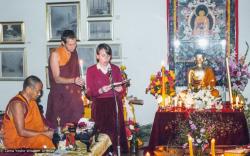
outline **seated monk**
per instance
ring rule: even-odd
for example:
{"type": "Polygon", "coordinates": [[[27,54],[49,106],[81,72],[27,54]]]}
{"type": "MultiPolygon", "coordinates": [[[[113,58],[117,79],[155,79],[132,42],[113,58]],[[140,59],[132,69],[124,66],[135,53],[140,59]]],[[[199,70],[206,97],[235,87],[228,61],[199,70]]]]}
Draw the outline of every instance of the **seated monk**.
{"type": "Polygon", "coordinates": [[[189,89],[194,92],[198,92],[198,91],[203,89],[207,89],[211,90],[211,95],[215,96],[213,97],[218,97],[219,95],[219,91],[214,88],[216,84],[216,80],[215,75],[212,69],[213,68],[203,66],[203,63],[205,59],[203,55],[201,53],[197,53],[195,57],[196,66],[192,67],[188,72],[188,89],[189,89]]]}
{"type": "Polygon", "coordinates": [[[55,148],[52,142],[53,130],[49,129],[45,124],[39,111],[38,106],[35,100],[41,95],[43,85],[41,81],[38,77],[34,76],[30,76],[24,80],[23,86],[23,90],[19,94],[12,98],[6,108],[6,111],[4,115],[3,124],[3,129],[4,137],[3,135],[4,141],[3,139],[4,146],[8,149],[42,149],[44,148],[51,149],[55,148]]]}

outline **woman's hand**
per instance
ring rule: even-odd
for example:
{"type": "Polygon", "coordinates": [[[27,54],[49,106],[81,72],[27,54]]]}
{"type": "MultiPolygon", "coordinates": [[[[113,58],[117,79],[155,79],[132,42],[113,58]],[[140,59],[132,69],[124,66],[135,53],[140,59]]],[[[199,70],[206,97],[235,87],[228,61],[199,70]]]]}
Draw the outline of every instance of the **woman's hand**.
{"type": "Polygon", "coordinates": [[[111,90],[111,86],[109,85],[107,85],[102,87],[97,91],[101,94],[105,93],[111,90]]]}
{"type": "Polygon", "coordinates": [[[122,86],[118,86],[114,88],[116,90],[114,91],[120,92],[124,89],[123,88],[122,86]]]}

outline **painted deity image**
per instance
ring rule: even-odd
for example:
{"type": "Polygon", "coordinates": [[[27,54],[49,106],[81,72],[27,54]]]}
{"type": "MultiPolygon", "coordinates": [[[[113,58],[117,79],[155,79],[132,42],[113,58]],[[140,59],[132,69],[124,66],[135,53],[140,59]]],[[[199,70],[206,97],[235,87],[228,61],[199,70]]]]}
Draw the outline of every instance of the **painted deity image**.
{"type": "Polygon", "coordinates": [[[188,69],[195,65],[194,57],[197,51],[203,53],[206,58],[204,64],[210,67],[214,70],[217,82],[216,85],[221,86],[225,85],[226,72],[225,67],[226,41],[227,28],[226,17],[227,13],[226,4],[226,0],[215,0],[217,1],[209,0],[169,0],[170,5],[169,22],[169,36],[170,40],[169,43],[170,59],[175,61],[170,62],[170,68],[175,70],[177,83],[176,86],[187,86],[187,75],[188,69]]]}

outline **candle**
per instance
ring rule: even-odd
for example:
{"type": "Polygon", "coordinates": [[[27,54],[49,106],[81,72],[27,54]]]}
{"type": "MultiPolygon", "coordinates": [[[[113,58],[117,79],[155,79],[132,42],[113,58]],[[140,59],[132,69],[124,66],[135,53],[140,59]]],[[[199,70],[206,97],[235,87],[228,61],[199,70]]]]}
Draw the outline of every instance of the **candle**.
{"type": "Polygon", "coordinates": [[[176,96],[174,99],[174,106],[177,107],[177,102],[178,100],[176,96]]]}
{"type": "Polygon", "coordinates": [[[211,141],[211,155],[214,156],[215,156],[215,141],[214,137],[211,141]]]}
{"type": "Polygon", "coordinates": [[[191,136],[188,135],[189,151],[190,155],[191,156],[193,156],[193,151],[192,140],[193,140],[191,136]]]}
{"type": "Polygon", "coordinates": [[[236,99],[236,108],[238,108],[239,102],[239,96],[237,94],[236,99]]]}
{"type": "Polygon", "coordinates": [[[150,156],[150,153],[148,152],[146,152],[145,156],[150,156]]]}
{"type": "Polygon", "coordinates": [[[165,84],[165,71],[164,62],[162,62],[162,66],[161,70],[162,74],[162,104],[163,108],[165,105],[165,101],[166,97],[165,88],[166,87],[165,84]]]}
{"type": "Polygon", "coordinates": [[[84,74],[83,71],[83,60],[79,59],[79,63],[80,71],[80,75],[82,78],[84,74]]]}
{"type": "Polygon", "coordinates": [[[243,108],[244,104],[243,100],[241,100],[240,105],[241,108],[243,108]]]}

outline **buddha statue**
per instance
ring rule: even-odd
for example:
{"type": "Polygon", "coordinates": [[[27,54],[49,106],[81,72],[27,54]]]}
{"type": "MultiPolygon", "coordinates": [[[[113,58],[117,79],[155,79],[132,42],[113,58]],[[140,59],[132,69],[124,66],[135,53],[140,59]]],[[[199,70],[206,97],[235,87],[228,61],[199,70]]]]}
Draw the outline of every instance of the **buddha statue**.
{"type": "Polygon", "coordinates": [[[215,75],[212,68],[210,67],[204,66],[205,57],[204,57],[202,53],[197,53],[195,57],[195,61],[196,65],[188,70],[188,90],[190,90],[194,92],[198,92],[200,90],[204,89],[208,89],[210,90],[212,95],[216,97],[220,96],[219,95],[219,91],[214,88],[216,84],[216,80],[215,75]]]}

